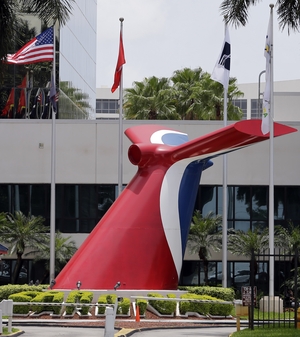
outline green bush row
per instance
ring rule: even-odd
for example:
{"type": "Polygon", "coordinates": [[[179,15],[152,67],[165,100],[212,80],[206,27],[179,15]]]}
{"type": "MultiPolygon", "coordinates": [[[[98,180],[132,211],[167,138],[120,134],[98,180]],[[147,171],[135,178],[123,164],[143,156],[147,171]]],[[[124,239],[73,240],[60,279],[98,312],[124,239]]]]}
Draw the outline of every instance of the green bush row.
{"type": "MultiPolygon", "coordinates": [[[[174,313],[176,309],[176,301],[172,301],[154,300],[149,300],[149,304],[161,314],[166,315],[170,315],[174,313]]],[[[164,296],[158,293],[148,293],[147,297],[159,298],[163,298],[164,296]]],[[[175,298],[177,297],[173,294],[167,294],[167,298],[175,298]]]]}
{"type": "Polygon", "coordinates": [[[184,286],[180,287],[179,286],[180,290],[188,291],[188,293],[191,293],[199,295],[206,295],[210,296],[227,301],[233,301],[234,299],[235,293],[233,289],[229,288],[214,287],[206,286],[193,287],[189,286],[183,287],[184,286]]]}
{"type": "Polygon", "coordinates": [[[9,296],[13,294],[22,292],[27,291],[41,292],[47,288],[49,286],[43,285],[34,286],[24,285],[13,285],[10,284],[6,285],[0,286],[0,303],[2,300],[6,300],[10,297],[9,296]]]}
{"type": "MultiPolygon", "coordinates": [[[[67,299],[66,298],[66,303],[74,303],[78,304],[82,303],[87,304],[92,302],[93,297],[93,293],[90,291],[86,291],[74,290],[69,293],[67,299]]],[[[69,305],[71,306],[66,306],[66,314],[69,315],[73,314],[73,310],[74,311],[76,306],[74,305],[69,305]]],[[[83,315],[87,315],[89,311],[90,307],[88,306],[82,306],[81,309],[81,314],[83,315]]]]}
{"type": "MultiPolygon", "coordinates": [[[[227,316],[231,315],[233,310],[234,306],[233,304],[225,304],[208,302],[204,302],[180,301],[179,305],[180,313],[185,314],[188,312],[195,312],[199,314],[206,315],[211,314],[209,315],[222,316],[227,316]]],[[[190,293],[186,293],[188,294],[181,295],[181,299],[189,299],[189,300],[193,299],[197,300],[214,301],[222,302],[223,300],[210,296],[206,295],[199,295],[190,293]]]]}
{"type": "MultiPolygon", "coordinates": [[[[98,314],[104,314],[105,312],[106,307],[104,305],[108,304],[114,304],[116,300],[117,296],[118,295],[113,294],[110,294],[106,295],[100,295],[97,302],[99,303],[97,304],[104,304],[102,305],[104,306],[98,306],[98,314]]],[[[128,298],[122,298],[122,300],[120,301],[118,301],[117,314],[120,314],[127,315],[129,311],[130,307],[130,299],[128,298]]]]}
{"type": "Polygon", "coordinates": [[[52,311],[56,314],[59,314],[61,310],[61,306],[53,306],[37,305],[39,304],[34,305],[34,302],[53,303],[63,303],[64,294],[63,292],[53,291],[42,292],[36,291],[25,291],[9,295],[8,299],[10,299],[16,302],[31,302],[33,305],[13,305],[13,314],[28,314],[30,310],[35,311],[33,312],[39,313],[43,311],[52,311]]]}

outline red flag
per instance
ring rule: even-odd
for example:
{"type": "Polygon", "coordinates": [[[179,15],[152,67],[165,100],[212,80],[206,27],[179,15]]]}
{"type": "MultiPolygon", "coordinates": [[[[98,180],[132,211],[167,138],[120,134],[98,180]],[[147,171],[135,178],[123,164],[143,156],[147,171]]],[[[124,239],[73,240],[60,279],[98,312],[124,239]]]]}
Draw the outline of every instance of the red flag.
{"type": "Polygon", "coordinates": [[[22,114],[22,110],[25,109],[26,109],[26,97],[25,92],[26,94],[27,81],[27,77],[26,74],[20,86],[17,87],[21,88],[19,100],[17,112],[18,114],[22,114]]]}
{"type": "Polygon", "coordinates": [[[8,98],[5,106],[2,111],[1,117],[8,117],[8,118],[12,117],[12,110],[14,106],[14,102],[15,90],[16,89],[12,88],[8,98]]]}
{"type": "Polygon", "coordinates": [[[34,38],[26,44],[18,51],[14,54],[8,54],[7,57],[6,63],[11,64],[30,64],[40,62],[53,61],[54,41],[53,27],[51,27],[46,30],[34,38]]]}
{"type": "Polygon", "coordinates": [[[122,33],[120,33],[120,39],[119,52],[117,64],[114,77],[114,83],[111,89],[111,92],[113,92],[119,87],[121,79],[123,64],[125,64],[126,63],[125,58],[123,44],[122,37],[122,33]]]}

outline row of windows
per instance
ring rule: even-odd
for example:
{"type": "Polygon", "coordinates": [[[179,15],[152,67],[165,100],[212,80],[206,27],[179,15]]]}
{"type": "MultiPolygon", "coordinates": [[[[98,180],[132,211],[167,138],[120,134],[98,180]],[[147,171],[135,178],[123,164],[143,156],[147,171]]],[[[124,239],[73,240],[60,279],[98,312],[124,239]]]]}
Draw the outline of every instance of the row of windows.
{"type": "MultiPolygon", "coordinates": [[[[56,184],[56,228],[64,233],[89,233],[103,216],[112,204],[116,197],[117,185],[63,184],[56,184]]],[[[268,186],[228,186],[228,207],[227,211],[228,217],[228,227],[246,231],[257,226],[263,227],[268,225],[268,186]]],[[[50,224],[50,184],[0,184],[0,212],[13,212],[20,210],[25,214],[39,215],[44,217],[46,226],[50,224]]],[[[275,224],[286,225],[290,220],[297,226],[300,222],[300,186],[274,186],[274,216],[275,224]]],[[[204,216],[210,212],[222,215],[223,201],[222,186],[206,185],[200,185],[194,209],[199,209],[204,216]]]]}
{"type": "MultiPolygon", "coordinates": [[[[118,113],[118,100],[114,99],[97,99],[96,102],[96,113],[118,113]]],[[[262,100],[255,99],[251,99],[251,119],[258,119],[262,117],[262,100]]],[[[242,110],[243,114],[242,119],[247,119],[247,99],[236,99],[232,101],[234,105],[238,107],[242,110]]]]}
{"type": "Polygon", "coordinates": [[[118,100],[114,99],[97,99],[96,102],[96,113],[118,113],[119,106],[118,105],[118,100]]]}
{"type": "MultiPolygon", "coordinates": [[[[227,197],[228,203],[227,210],[228,228],[233,228],[246,231],[258,227],[268,227],[268,193],[269,189],[268,186],[227,186],[227,197]]],[[[286,225],[291,221],[297,226],[300,222],[300,186],[274,186],[274,217],[275,225],[286,225]]],[[[195,208],[201,211],[202,214],[205,215],[212,211],[213,213],[222,215],[223,209],[223,186],[214,186],[200,185],[199,190],[199,195],[196,202],[195,208]]]]}
{"type": "MultiPolygon", "coordinates": [[[[112,204],[116,197],[116,185],[64,185],[56,184],[56,229],[64,233],[89,233],[103,216],[112,204]]],[[[25,214],[39,215],[45,217],[45,225],[50,225],[50,185],[46,184],[38,185],[30,185],[26,184],[18,185],[0,185],[0,212],[9,212],[13,213],[19,209],[25,214]]]]}
{"type": "MultiPolygon", "coordinates": [[[[231,287],[238,291],[241,291],[241,287],[246,286],[250,286],[250,261],[231,261],[227,263],[227,283],[228,287],[231,287]]],[[[198,286],[205,285],[204,265],[202,261],[184,261],[180,277],[179,284],[181,286],[198,286]]],[[[283,285],[286,279],[291,278],[293,265],[282,260],[276,260],[275,263],[274,275],[276,275],[274,287],[276,293],[282,293],[284,289],[283,285]]],[[[257,269],[254,277],[254,281],[260,292],[268,294],[269,286],[269,265],[267,261],[257,262],[257,269]]],[[[218,286],[222,285],[222,262],[216,261],[209,261],[208,266],[207,284],[211,286],[218,286]]]]}

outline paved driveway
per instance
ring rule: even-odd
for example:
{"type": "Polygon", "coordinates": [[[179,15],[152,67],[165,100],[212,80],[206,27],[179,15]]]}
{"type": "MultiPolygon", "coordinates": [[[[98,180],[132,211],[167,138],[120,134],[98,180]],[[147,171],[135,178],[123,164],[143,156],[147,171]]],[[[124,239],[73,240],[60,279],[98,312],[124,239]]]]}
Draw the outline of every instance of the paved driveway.
{"type": "MultiPolygon", "coordinates": [[[[236,331],[235,327],[208,327],[202,328],[201,327],[197,328],[167,329],[147,330],[134,332],[132,335],[134,337],[149,337],[153,336],[158,337],[181,337],[188,336],[223,337],[228,337],[230,333],[236,331]]],[[[83,328],[71,327],[52,327],[46,326],[42,327],[32,326],[25,326],[21,327],[17,327],[25,332],[20,336],[25,337],[58,337],[62,336],[79,337],[104,337],[104,328],[91,328],[87,327],[83,328]]]]}

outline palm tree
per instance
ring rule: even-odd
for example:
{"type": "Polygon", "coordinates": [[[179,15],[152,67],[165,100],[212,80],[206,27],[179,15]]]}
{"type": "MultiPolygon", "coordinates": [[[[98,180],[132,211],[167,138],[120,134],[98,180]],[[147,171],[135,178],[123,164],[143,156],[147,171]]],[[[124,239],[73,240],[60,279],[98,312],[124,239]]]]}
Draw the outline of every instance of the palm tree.
{"type": "Polygon", "coordinates": [[[200,95],[201,89],[201,83],[204,73],[201,68],[198,68],[193,70],[189,68],[184,68],[184,69],[175,71],[171,79],[173,83],[173,88],[175,97],[176,105],[176,110],[178,114],[182,120],[191,120],[208,119],[203,114],[203,109],[200,95]]]}
{"type": "Polygon", "coordinates": [[[170,86],[169,79],[165,78],[160,79],[154,76],[149,78],[146,78],[141,82],[136,81],[133,88],[125,89],[124,104],[124,110],[125,118],[130,119],[147,119],[151,120],[164,119],[178,119],[175,110],[175,106],[171,96],[172,92],[170,86]]]}
{"type": "MultiPolygon", "coordinates": [[[[224,90],[221,84],[212,80],[209,73],[205,72],[204,73],[200,67],[195,69],[186,68],[175,71],[170,79],[165,78],[159,79],[154,76],[150,78],[145,78],[143,82],[134,82],[134,88],[126,89],[125,92],[124,105],[125,117],[128,119],[171,119],[194,120],[219,120],[223,119],[224,96],[224,90]],[[174,83],[171,86],[170,82],[174,83]]],[[[228,92],[228,105],[227,112],[229,120],[239,120],[242,116],[242,110],[233,104],[233,99],[243,96],[242,92],[238,90],[235,78],[230,78],[228,92]]]]}
{"type": "MultiPolygon", "coordinates": [[[[202,78],[202,85],[201,89],[199,93],[202,104],[203,114],[208,117],[202,119],[219,120],[224,120],[224,89],[223,85],[216,81],[212,80],[209,73],[205,73],[202,78]]],[[[243,96],[243,94],[238,88],[236,84],[237,80],[236,78],[230,78],[229,83],[227,95],[228,100],[227,105],[227,116],[228,120],[240,120],[242,117],[242,110],[238,107],[233,104],[233,100],[243,96]]]]}
{"type": "MultiPolygon", "coordinates": [[[[223,16],[226,17],[227,22],[232,22],[236,27],[240,24],[244,26],[248,20],[248,11],[250,7],[258,4],[260,0],[250,0],[252,1],[238,0],[233,1],[231,0],[223,0],[220,7],[223,16]]],[[[287,25],[288,31],[292,30],[297,31],[300,26],[300,4],[298,0],[279,0],[276,2],[277,12],[280,26],[283,30],[287,25]]]]}
{"type": "Polygon", "coordinates": [[[222,240],[219,229],[222,223],[222,217],[219,215],[214,215],[213,212],[210,212],[205,216],[202,215],[199,210],[196,210],[192,219],[192,222],[188,238],[189,239],[188,244],[191,253],[198,253],[199,259],[203,261],[204,269],[204,281],[206,286],[208,283],[208,269],[209,259],[211,256],[211,249],[215,251],[219,251],[221,247],[221,242],[222,240]]]}
{"type": "MultiPolygon", "coordinates": [[[[70,259],[73,256],[77,249],[75,241],[71,240],[71,236],[64,237],[61,232],[57,231],[55,237],[55,271],[57,275],[64,266],[70,259]]],[[[42,284],[49,275],[50,265],[49,257],[50,255],[50,238],[49,236],[48,244],[44,246],[43,250],[37,255],[35,261],[45,260],[45,266],[46,272],[41,282],[42,284]]]]}
{"type": "Polygon", "coordinates": [[[2,213],[0,217],[0,236],[5,243],[9,246],[9,254],[17,254],[17,261],[13,271],[12,280],[13,285],[17,282],[22,267],[23,259],[23,255],[36,254],[46,248],[48,237],[47,231],[50,229],[44,225],[44,218],[40,216],[34,216],[30,215],[26,216],[20,211],[16,211],[15,214],[8,213],[6,214],[2,213]]]}
{"type": "MultiPolygon", "coordinates": [[[[61,25],[64,25],[68,20],[72,10],[72,4],[76,0],[46,0],[42,1],[38,0],[1,0],[0,3],[0,58],[1,60],[5,59],[8,53],[12,52],[15,34],[18,32],[17,24],[20,19],[16,19],[19,12],[35,14],[46,24],[50,26],[57,22],[61,25]]],[[[7,65],[0,61],[0,78],[2,77],[7,65]]]]}
{"type": "MultiPolygon", "coordinates": [[[[253,257],[254,267],[254,274],[257,274],[258,270],[257,260],[257,256],[268,252],[269,246],[269,228],[261,228],[261,226],[257,226],[254,230],[249,229],[247,232],[240,230],[236,230],[232,228],[228,230],[228,249],[233,255],[244,256],[249,258],[249,262],[253,257]]],[[[274,231],[274,247],[281,248],[285,247],[284,239],[282,233],[282,226],[275,226],[274,231]]]]}

